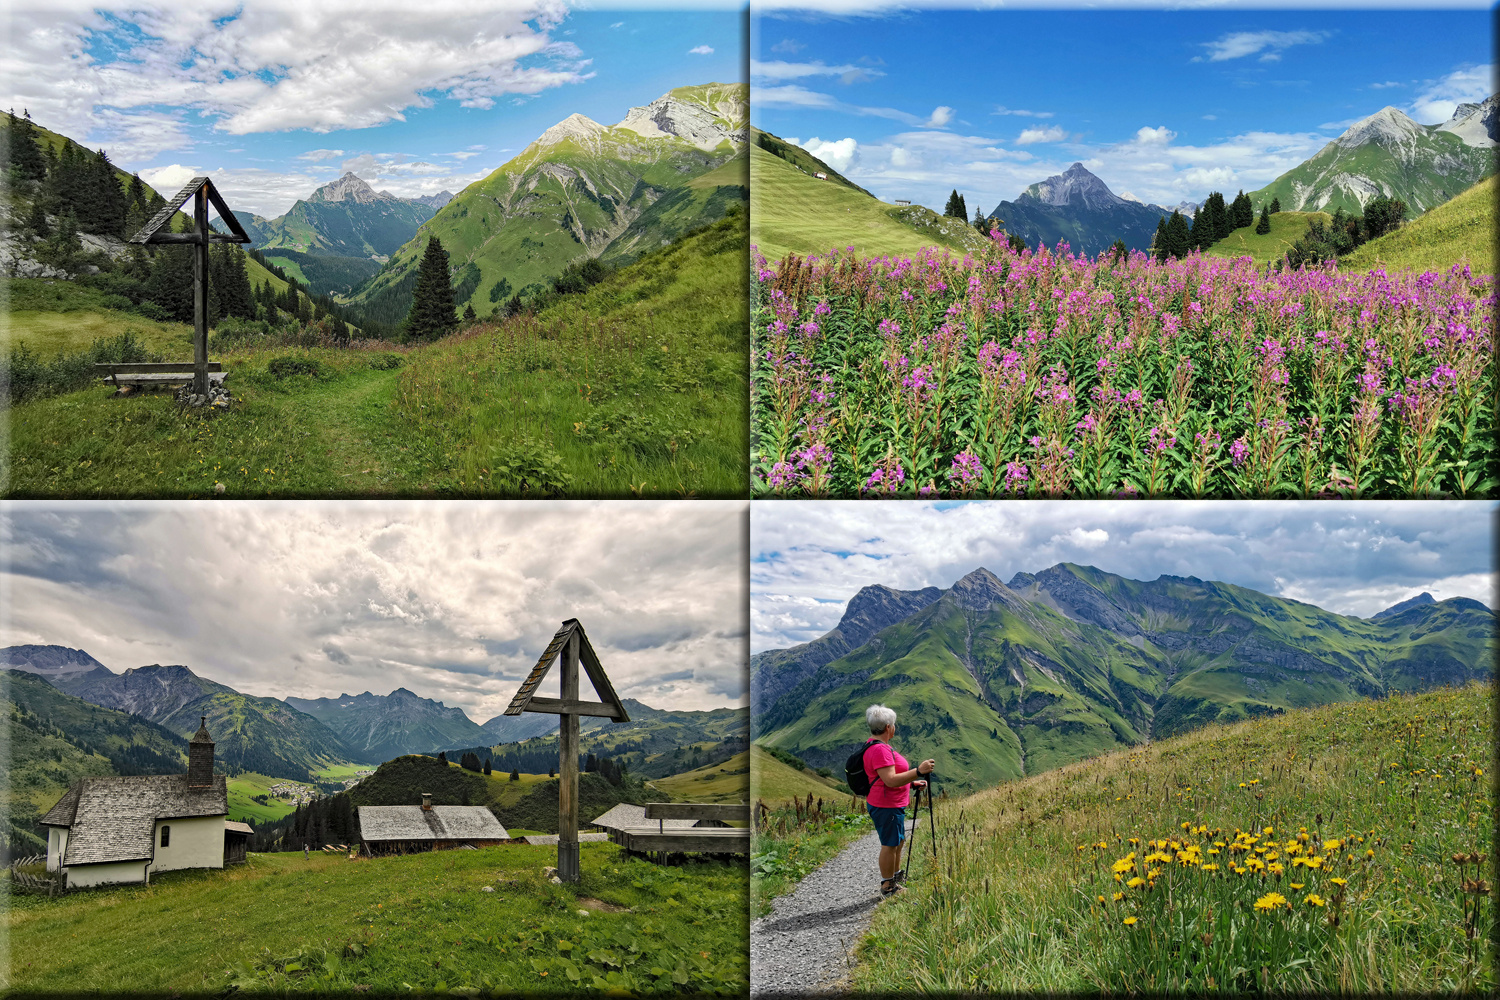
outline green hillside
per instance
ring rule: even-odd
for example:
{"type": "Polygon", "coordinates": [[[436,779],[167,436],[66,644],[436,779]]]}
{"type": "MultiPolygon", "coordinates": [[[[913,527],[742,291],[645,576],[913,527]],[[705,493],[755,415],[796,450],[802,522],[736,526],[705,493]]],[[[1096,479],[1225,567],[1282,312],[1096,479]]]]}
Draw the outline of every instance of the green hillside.
{"type": "Polygon", "coordinates": [[[890,206],[855,188],[812,177],[797,166],[755,145],[749,151],[751,186],[751,242],[768,261],[775,262],[789,253],[819,254],[853,245],[861,255],[914,254],[927,247],[938,246],[961,252],[984,245],[988,240],[964,221],[940,216],[923,206],[890,206]]]}
{"type": "Polygon", "coordinates": [[[1495,614],[1477,602],[1461,598],[1421,605],[1377,620],[1352,618],[1227,584],[1167,576],[1143,583],[1070,563],[1035,574],[1018,574],[1007,587],[982,568],[963,578],[940,599],[800,682],[760,711],[760,743],[788,751],[817,766],[837,767],[865,736],[862,715],[874,692],[899,713],[897,747],[911,759],[934,756],[946,786],[968,790],[1039,773],[1105,752],[1202,727],[1327,703],[1468,682],[1488,675],[1495,644],[1495,614]]]}
{"type": "Polygon", "coordinates": [[[8,895],[0,930],[11,944],[7,987],[18,994],[116,994],[124,983],[140,995],[279,995],[304,992],[348,996],[408,993],[491,996],[673,992],[688,995],[738,995],[748,984],[747,874],[743,864],[700,862],[668,867],[628,857],[613,843],[582,843],[580,883],[553,885],[542,869],[556,863],[556,847],[519,845],[352,860],[343,855],[251,854],[248,863],[227,869],[156,873],[149,884],[72,894],[60,899],[8,895]]]}
{"type": "Polygon", "coordinates": [[[873,198],[873,194],[849,180],[820,159],[801,147],[788,142],[773,134],[751,127],[751,140],[755,145],[788,163],[810,177],[818,173],[825,173],[829,182],[847,187],[873,198]]]}
{"type": "Polygon", "coordinates": [[[1257,265],[1264,267],[1268,262],[1281,260],[1294,243],[1305,235],[1310,222],[1318,220],[1326,224],[1331,218],[1328,213],[1316,212],[1308,213],[1284,211],[1270,216],[1271,230],[1266,234],[1256,234],[1254,226],[1242,227],[1203,250],[1204,256],[1235,258],[1247,256],[1253,257],[1257,265]]]}
{"type": "MultiPolygon", "coordinates": [[[[208,420],[179,412],[167,393],[116,398],[98,385],[11,407],[11,495],[208,496],[222,482],[225,496],[517,495],[524,476],[502,471],[502,459],[524,474],[527,462],[541,462],[552,484],[569,477],[564,494],[591,496],[743,496],[747,488],[747,425],[743,408],[723,404],[747,396],[745,223],[743,211],[621,269],[583,295],[564,296],[538,314],[478,327],[440,341],[398,351],[388,344],[359,344],[366,349],[298,348],[272,336],[262,348],[252,337],[209,352],[224,365],[237,403],[226,419],[208,420]]],[[[531,495],[554,492],[534,478],[534,464],[531,495]]]]}
{"type": "Polygon", "coordinates": [[[713,187],[690,184],[743,155],[743,143],[730,139],[743,124],[747,87],[715,84],[675,89],[663,98],[708,111],[725,136],[714,149],[705,149],[675,135],[644,136],[627,128],[603,126],[577,114],[557,125],[487,177],[467,187],[422,225],[416,236],[391,257],[383,270],[351,296],[377,318],[397,323],[406,315],[417,264],[431,236],[437,237],[449,255],[459,309],[469,303],[481,317],[491,313],[517,293],[530,297],[573,261],[593,256],[620,262],[669,243],[687,231],[722,217],[733,204],[742,204],[747,195],[738,170],[716,175],[713,187]]]}
{"type": "Polygon", "coordinates": [[[1339,261],[1341,269],[1362,271],[1380,267],[1392,273],[1408,269],[1423,271],[1444,271],[1461,262],[1467,262],[1476,274],[1493,274],[1495,267],[1496,198],[1500,196],[1497,177],[1491,176],[1449,201],[1408,222],[1399,229],[1363,245],[1339,261]]]}
{"type": "Polygon", "coordinates": [[[393,198],[385,198],[366,203],[343,201],[329,202],[298,200],[286,214],[259,227],[260,237],[256,242],[268,256],[276,249],[341,258],[366,259],[377,256],[383,260],[412,238],[411,234],[432,216],[432,210],[424,205],[393,198]]]}
{"type": "Polygon", "coordinates": [[[666,794],[673,801],[716,803],[748,803],[751,771],[750,754],[746,751],[722,761],[677,774],[653,779],[649,786],[666,794]]]}
{"type": "Polygon", "coordinates": [[[1493,684],[1475,684],[1416,695],[1341,703],[1221,726],[1120,751],[965,797],[940,795],[936,805],[937,861],[919,849],[905,894],[880,906],[857,953],[851,989],[931,993],[1130,994],[1492,994],[1497,984],[1489,890],[1469,881],[1487,878],[1494,845],[1493,684]]]}
{"type": "Polygon", "coordinates": [[[750,749],[752,802],[764,801],[770,806],[777,806],[792,798],[805,799],[810,793],[816,797],[830,798],[836,796],[851,797],[851,791],[839,780],[829,779],[810,769],[798,769],[785,763],[756,743],[750,749]]]}

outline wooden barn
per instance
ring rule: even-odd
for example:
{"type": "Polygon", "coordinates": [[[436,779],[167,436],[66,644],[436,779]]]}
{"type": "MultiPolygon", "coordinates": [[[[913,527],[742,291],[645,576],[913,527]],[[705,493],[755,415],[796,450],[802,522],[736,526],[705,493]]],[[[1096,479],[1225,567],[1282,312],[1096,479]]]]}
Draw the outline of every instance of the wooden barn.
{"type": "Polygon", "coordinates": [[[510,835],[486,806],[434,806],[430,794],[423,793],[421,805],[383,806],[358,806],[357,817],[365,853],[372,855],[399,854],[491,846],[507,841],[510,835]]]}
{"type": "Polygon", "coordinates": [[[222,868],[229,860],[244,860],[246,843],[252,831],[244,824],[227,822],[227,779],[213,773],[215,746],[206,729],[206,718],[189,744],[189,765],[187,774],[84,778],[76,783],[40,820],[48,829],[47,871],[58,873],[66,887],[75,888],[115,883],[148,883],[151,873],[194,868],[222,868]]]}

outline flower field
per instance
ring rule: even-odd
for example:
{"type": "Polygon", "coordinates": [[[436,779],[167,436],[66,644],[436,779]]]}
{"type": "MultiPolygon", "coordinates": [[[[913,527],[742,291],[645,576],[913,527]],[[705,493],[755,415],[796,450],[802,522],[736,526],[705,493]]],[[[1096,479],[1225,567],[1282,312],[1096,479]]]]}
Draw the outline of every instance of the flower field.
{"type": "Polygon", "coordinates": [[[1446,273],[1341,272],[1333,268],[1265,273],[1250,260],[1192,256],[1160,264],[1139,253],[1090,259],[1059,247],[1016,252],[999,239],[982,254],[957,257],[934,249],[910,258],[862,258],[852,249],[804,259],[793,254],[773,265],[753,253],[752,455],[755,494],[766,497],[1004,496],[1349,497],[1491,497],[1500,485],[1493,344],[1487,330],[1495,302],[1494,280],[1458,265],[1446,273]]]}
{"type": "Polygon", "coordinates": [[[1490,686],[1470,688],[1340,704],[1205,730],[1077,764],[965,798],[938,803],[936,852],[919,843],[923,859],[904,898],[880,910],[863,945],[855,985],[867,989],[1171,992],[1233,991],[1330,992],[1493,992],[1493,790],[1490,686]]]}

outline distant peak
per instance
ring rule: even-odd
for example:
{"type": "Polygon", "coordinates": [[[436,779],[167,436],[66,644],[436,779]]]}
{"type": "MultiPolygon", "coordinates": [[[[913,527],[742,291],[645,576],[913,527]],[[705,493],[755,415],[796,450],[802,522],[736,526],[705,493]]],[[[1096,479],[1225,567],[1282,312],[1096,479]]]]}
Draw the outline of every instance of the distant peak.
{"type": "Polygon", "coordinates": [[[394,197],[383,192],[378,193],[366,182],[351,171],[345,173],[338,180],[318,188],[307,200],[311,202],[331,202],[348,201],[367,204],[382,200],[388,200],[394,197]]]}
{"type": "Polygon", "coordinates": [[[1372,618],[1377,619],[1398,614],[1414,607],[1437,603],[1429,592],[1423,592],[1418,595],[1400,602],[1376,614],[1372,618]]]}
{"type": "Polygon", "coordinates": [[[1114,194],[1102,180],[1092,173],[1080,162],[1075,162],[1062,174],[1049,177],[1026,188],[1021,197],[1030,197],[1052,206],[1065,206],[1079,204],[1091,209],[1103,209],[1124,203],[1123,199],[1114,194]]]}
{"type": "Polygon", "coordinates": [[[1388,106],[1353,124],[1335,140],[1338,145],[1348,149],[1374,143],[1386,145],[1407,143],[1426,135],[1428,130],[1400,110],[1392,106],[1388,106]]]}
{"type": "Polygon", "coordinates": [[[548,129],[536,140],[536,144],[542,146],[554,145],[570,140],[589,140],[606,131],[605,126],[579,113],[574,113],[548,129]]]}
{"type": "Polygon", "coordinates": [[[988,569],[981,567],[967,574],[953,585],[949,592],[961,606],[975,610],[986,610],[995,602],[1004,600],[1011,595],[1007,587],[988,569]]]}

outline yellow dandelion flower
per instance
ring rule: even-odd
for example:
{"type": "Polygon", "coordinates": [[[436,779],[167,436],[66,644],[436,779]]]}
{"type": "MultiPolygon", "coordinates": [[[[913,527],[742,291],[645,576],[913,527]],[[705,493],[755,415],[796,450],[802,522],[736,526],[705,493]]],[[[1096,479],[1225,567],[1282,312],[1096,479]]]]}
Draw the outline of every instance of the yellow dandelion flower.
{"type": "Polygon", "coordinates": [[[1184,830],[1190,829],[1191,825],[1189,822],[1185,821],[1180,824],[1180,828],[1184,830]]]}
{"type": "Polygon", "coordinates": [[[1239,787],[1243,788],[1247,787],[1246,783],[1242,782],[1240,784],[1239,782],[1239,787]]]}
{"type": "Polygon", "coordinates": [[[1289,883],[1290,887],[1294,890],[1299,891],[1305,887],[1305,883],[1289,883]]]}
{"type": "Polygon", "coordinates": [[[1274,831],[1273,827],[1268,826],[1263,829],[1263,834],[1268,835],[1273,835],[1274,831]]]}
{"type": "Polygon", "coordinates": [[[1342,841],[1337,839],[1322,842],[1323,850],[1327,852],[1332,852],[1338,850],[1342,845],[1342,841]]]}
{"type": "Polygon", "coordinates": [[[1335,877],[1330,879],[1329,881],[1336,885],[1341,886],[1341,887],[1347,885],[1347,880],[1342,878],[1335,877]]]}
{"type": "Polygon", "coordinates": [[[1129,839],[1128,843],[1136,847],[1139,843],[1139,838],[1133,838],[1135,837],[1129,839]]]}
{"type": "Polygon", "coordinates": [[[1108,842],[1102,840],[1094,845],[1093,846],[1097,849],[1106,849],[1108,846],[1108,842]]]}
{"type": "Polygon", "coordinates": [[[1373,849],[1367,849],[1364,855],[1368,858],[1374,858],[1374,853],[1373,849]]]}
{"type": "Polygon", "coordinates": [[[1127,926],[1134,925],[1137,921],[1139,919],[1134,916],[1131,916],[1124,918],[1123,923],[1127,926]]]}
{"type": "Polygon", "coordinates": [[[1243,875],[1247,873],[1248,869],[1241,867],[1236,867],[1232,870],[1239,875],[1243,875]]]}
{"type": "Polygon", "coordinates": [[[1316,894],[1310,894],[1305,898],[1305,903],[1310,906],[1325,907],[1326,903],[1323,898],[1316,894]]]}
{"type": "Polygon", "coordinates": [[[1152,868],[1147,873],[1148,879],[1154,880],[1160,875],[1161,871],[1159,868],[1152,868]]]}
{"type": "Polygon", "coordinates": [[[1256,910],[1267,912],[1284,906],[1289,908],[1290,904],[1286,898],[1279,893],[1275,892],[1271,892],[1257,900],[1254,906],[1256,910]]]}
{"type": "Polygon", "coordinates": [[[1220,867],[1216,864],[1211,863],[1202,865],[1201,870],[1204,871],[1217,871],[1220,867]]]}
{"type": "Polygon", "coordinates": [[[1282,874],[1285,870],[1283,865],[1278,862],[1274,862],[1267,866],[1267,870],[1277,875],[1282,874]]]}
{"type": "Polygon", "coordinates": [[[1117,892],[1112,895],[1112,900],[1116,902],[1123,900],[1124,896],[1124,892],[1117,892]]]}
{"type": "Polygon", "coordinates": [[[1322,868],[1324,861],[1323,857],[1315,856],[1307,861],[1307,867],[1314,869],[1322,868]]]}
{"type": "Polygon", "coordinates": [[[1097,901],[1101,904],[1105,902],[1105,897],[1102,895],[1097,895],[1097,901]]]}
{"type": "Polygon", "coordinates": [[[1120,859],[1113,864],[1112,869],[1115,873],[1121,873],[1132,870],[1134,866],[1133,860],[1128,859],[1120,859]]]}
{"type": "Polygon", "coordinates": [[[1137,888],[1145,884],[1146,880],[1138,876],[1136,876],[1126,882],[1126,885],[1130,888],[1137,888]]]}

